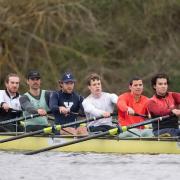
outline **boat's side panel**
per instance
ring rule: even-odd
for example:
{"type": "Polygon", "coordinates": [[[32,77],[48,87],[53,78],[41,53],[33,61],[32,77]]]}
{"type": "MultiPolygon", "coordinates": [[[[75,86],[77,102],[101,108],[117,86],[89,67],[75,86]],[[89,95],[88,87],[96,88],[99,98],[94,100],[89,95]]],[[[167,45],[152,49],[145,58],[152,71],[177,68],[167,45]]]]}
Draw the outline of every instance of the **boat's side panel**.
{"type": "MultiPolygon", "coordinates": [[[[55,151],[76,152],[87,152],[108,153],[120,153],[124,154],[131,153],[137,153],[158,154],[180,154],[180,142],[168,141],[161,141],[139,140],[122,140],[116,141],[118,140],[102,139],[95,139],[91,140],[60,148],[53,150],[55,151]]],[[[53,139],[48,137],[30,137],[26,138],[14,141],[3,143],[0,144],[0,150],[5,150],[24,151],[35,150],[54,145],[62,143],[73,140],[72,138],[57,138],[53,139]]],[[[7,138],[9,138],[4,136],[2,138],[0,135],[0,139],[7,138]]]]}
{"type": "Polygon", "coordinates": [[[88,141],[61,148],[58,150],[65,151],[69,151],[78,152],[80,151],[85,152],[112,153],[120,153],[124,154],[131,153],[138,153],[157,154],[180,154],[180,142],[160,141],[156,141],[136,140],[118,140],[120,141],[115,140],[97,139],[88,141]]]}

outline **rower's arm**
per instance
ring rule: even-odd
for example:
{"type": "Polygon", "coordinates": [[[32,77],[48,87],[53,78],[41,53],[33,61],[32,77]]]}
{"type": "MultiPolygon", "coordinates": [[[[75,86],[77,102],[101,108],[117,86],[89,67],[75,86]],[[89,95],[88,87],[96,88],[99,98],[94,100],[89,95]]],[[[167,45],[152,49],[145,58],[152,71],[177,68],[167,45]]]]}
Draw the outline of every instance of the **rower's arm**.
{"type": "Polygon", "coordinates": [[[82,103],[84,99],[84,97],[80,96],[79,97],[79,101],[80,105],[79,112],[82,114],[86,113],[84,112],[84,108],[82,104],[82,103]]]}
{"type": "Polygon", "coordinates": [[[128,108],[127,102],[125,94],[123,94],[119,96],[117,103],[117,108],[123,112],[127,112],[128,108]]]}
{"type": "Polygon", "coordinates": [[[59,113],[59,99],[58,92],[55,92],[51,93],[51,94],[49,102],[49,107],[53,114],[54,113],[59,113]]]}
{"type": "Polygon", "coordinates": [[[19,100],[22,108],[22,110],[26,111],[31,114],[35,114],[38,113],[36,108],[34,108],[34,107],[31,103],[29,99],[26,95],[22,95],[24,96],[21,96],[19,100]]]}
{"type": "Polygon", "coordinates": [[[180,105],[180,93],[173,92],[172,95],[175,101],[176,105],[180,105]]]}
{"type": "Polygon", "coordinates": [[[102,110],[95,107],[91,102],[86,99],[82,102],[82,103],[84,110],[85,113],[91,114],[91,115],[96,117],[104,114],[105,111],[102,110]]]}
{"type": "Polygon", "coordinates": [[[113,104],[117,104],[118,98],[118,96],[116,94],[112,93],[113,94],[109,94],[111,101],[113,104]]]}

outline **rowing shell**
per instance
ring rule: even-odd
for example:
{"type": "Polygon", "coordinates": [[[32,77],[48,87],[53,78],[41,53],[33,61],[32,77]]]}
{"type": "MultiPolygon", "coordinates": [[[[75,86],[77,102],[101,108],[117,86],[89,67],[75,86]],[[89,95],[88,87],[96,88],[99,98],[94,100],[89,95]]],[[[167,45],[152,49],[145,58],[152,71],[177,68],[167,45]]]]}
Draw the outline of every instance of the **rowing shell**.
{"type": "MultiPolygon", "coordinates": [[[[87,141],[60,148],[52,150],[52,151],[61,152],[86,152],[105,153],[109,153],[132,154],[138,154],[136,153],[145,154],[180,154],[180,142],[174,139],[166,138],[161,139],[155,138],[144,138],[139,139],[135,138],[127,139],[105,138],[100,138],[98,139],[94,139],[87,141]]],[[[0,150],[7,151],[32,151],[40,149],[46,147],[66,142],[71,141],[75,138],[73,137],[68,137],[56,136],[55,138],[49,137],[40,136],[36,136],[34,137],[30,137],[23,139],[15,140],[17,141],[8,142],[0,144],[0,150]]],[[[0,139],[8,138],[13,136],[5,135],[0,135],[0,139]]]]}

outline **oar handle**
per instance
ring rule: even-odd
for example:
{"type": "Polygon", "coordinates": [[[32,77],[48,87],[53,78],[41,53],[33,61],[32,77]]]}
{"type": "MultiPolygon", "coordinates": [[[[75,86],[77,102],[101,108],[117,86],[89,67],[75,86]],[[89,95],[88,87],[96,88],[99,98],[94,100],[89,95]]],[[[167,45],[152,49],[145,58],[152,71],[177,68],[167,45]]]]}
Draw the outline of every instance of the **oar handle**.
{"type": "Polygon", "coordinates": [[[71,111],[67,114],[70,114],[82,117],[87,117],[85,116],[87,115],[76,112],[71,111]]]}
{"type": "Polygon", "coordinates": [[[9,108],[10,112],[18,113],[22,113],[22,110],[18,110],[11,108],[9,108]]]}
{"type": "Polygon", "coordinates": [[[144,118],[148,118],[148,115],[147,115],[136,113],[135,112],[133,116],[138,116],[144,118]]]}
{"type": "MultiPolygon", "coordinates": [[[[11,108],[10,108],[6,111],[16,113],[22,113],[22,110],[18,110],[11,108]]],[[[4,110],[1,106],[0,109],[1,111],[5,111],[5,108],[4,110]]]]}

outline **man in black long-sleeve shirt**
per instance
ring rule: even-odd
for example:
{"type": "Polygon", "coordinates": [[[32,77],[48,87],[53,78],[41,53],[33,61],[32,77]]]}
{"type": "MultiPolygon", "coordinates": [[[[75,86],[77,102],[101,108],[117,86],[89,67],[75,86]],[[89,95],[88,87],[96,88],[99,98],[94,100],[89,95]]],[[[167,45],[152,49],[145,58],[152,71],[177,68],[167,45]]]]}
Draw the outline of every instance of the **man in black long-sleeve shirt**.
{"type": "MultiPolygon", "coordinates": [[[[60,84],[60,91],[54,92],[52,94],[50,98],[50,102],[49,105],[52,112],[55,117],[55,123],[58,124],[64,124],[76,121],[78,112],[81,110],[83,113],[84,111],[82,105],[83,97],[76,93],[74,91],[75,80],[72,74],[68,72],[64,73],[64,74],[59,82],[60,84]]],[[[62,129],[60,133],[63,134],[67,134],[67,132],[74,135],[79,134],[87,135],[87,131],[86,127],[78,126],[80,127],[72,127],[64,128],[64,132],[62,129]]]]}

